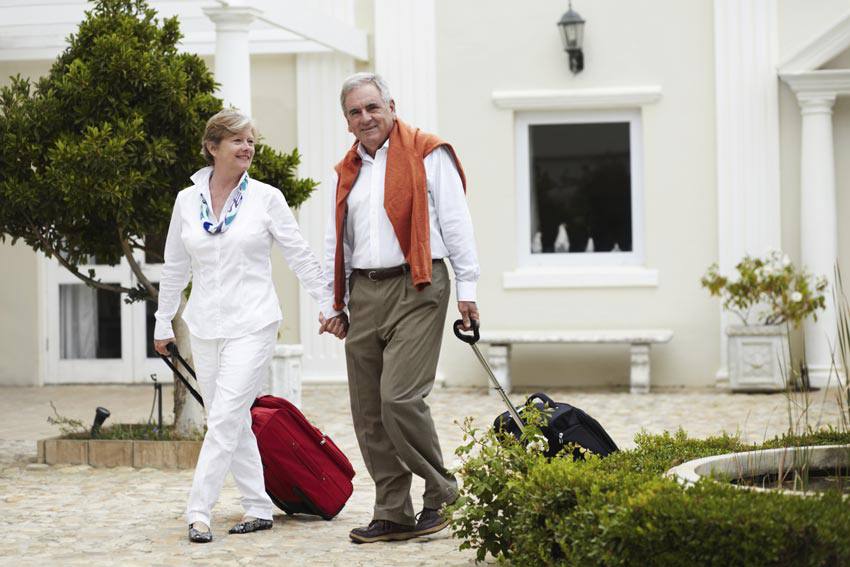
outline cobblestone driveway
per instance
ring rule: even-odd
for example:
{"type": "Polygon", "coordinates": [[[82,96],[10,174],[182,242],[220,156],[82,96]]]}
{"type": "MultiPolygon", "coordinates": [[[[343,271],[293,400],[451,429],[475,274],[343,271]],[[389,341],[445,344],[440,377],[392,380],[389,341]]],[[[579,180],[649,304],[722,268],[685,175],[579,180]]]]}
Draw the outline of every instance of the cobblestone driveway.
{"type": "MultiPolygon", "coordinates": [[[[472,565],[474,554],[457,550],[458,542],[447,535],[398,543],[355,545],[348,541],[347,531],[369,521],[374,491],[354,439],[345,387],[314,387],[304,390],[304,412],[332,438],[351,459],[356,470],[354,495],[342,513],[331,522],[300,517],[277,516],[274,530],[248,535],[227,535],[225,530],[242,516],[235,485],[229,479],[214,514],[214,543],[207,545],[189,545],[182,517],[192,472],[126,468],[96,469],[85,466],[47,466],[34,464],[35,440],[57,433],[45,420],[52,412],[47,402],[53,399],[61,414],[90,421],[98,404],[110,408],[113,421],[136,422],[148,419],[150,388],[127,386],[69,386],[36,388],[0,388],[0,565],[240,565],[345,566],[472,565]]],[[[622,449],[631,446],[634,434],[642,429],[654,432],[683,428],[695,437],[734,431],[754,442],[774,435],[787,428],[787,402],[783,395],[733,395],[719,392],[682,390],[639,396],[616,392],[551,391],[553,398],[572,403],[599,419],[622,449]]],[[[429,399],[448,463],[454,463],[453,450],[461,442],[461,432],[455,422],[470,414],[484,423],[501,411],[500,400],[479,390],[436,389],[429,399]]],[[[834,394],[814,393],[809,422],[836,423],[834,394]]],[[[414,496],[422,493],[422,482],[414,482],[414,496]]],[[[417,495],[414,502],[418,509],[422,501],[417,495]]]]}

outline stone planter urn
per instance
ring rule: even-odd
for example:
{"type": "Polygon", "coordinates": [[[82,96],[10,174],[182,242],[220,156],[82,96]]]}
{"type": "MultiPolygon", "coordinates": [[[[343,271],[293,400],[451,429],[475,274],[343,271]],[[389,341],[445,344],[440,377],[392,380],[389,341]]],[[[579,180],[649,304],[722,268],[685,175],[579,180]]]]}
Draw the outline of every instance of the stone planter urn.
{"type": "Polygon", "coordinates": [[[734,391],[779,391],[785,388],[785,378],[790,370],[790,355],[786,325],[730,325],[726,330],[728,338],[729,376],[730,387],[734,391]]]}

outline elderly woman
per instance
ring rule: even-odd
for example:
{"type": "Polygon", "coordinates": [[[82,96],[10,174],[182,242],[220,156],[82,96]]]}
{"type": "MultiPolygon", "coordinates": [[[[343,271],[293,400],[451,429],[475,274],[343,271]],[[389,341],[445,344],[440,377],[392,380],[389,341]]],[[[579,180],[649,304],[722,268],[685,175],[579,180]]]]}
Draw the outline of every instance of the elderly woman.
{"type": "Polygon", "coordinates": [[[201,149],[209,165],[191,176],[193,184],[179,193],[174,206],[165,248],[165,259],[161,275],[154,344],[158,353],[167,354],[167,344],[175,341],[171,322],[178,309],[181,293],[192,278],[192,289],[183,317],[189,329],[197,376],[207,412],[207,430],[195,470],[187,508],[190,542],[211,542],[211,509],[216,503],[227,472],[231,472],[240,492],[245,516],[228,532],[240,534],[271,528],[273,504],[265,491],[262,465],[251,423],[250,408],[267,375],[282,315],[273,285],[270,255],[272,244],[277,243],[291,269],[314,298],[321,301],[324,272],[300,233],[296,220],[279,189],[250,178],[248,173],[255,151],[256,130],[250,118],[233,109],[221,111],[208,120],[201,149]]]}

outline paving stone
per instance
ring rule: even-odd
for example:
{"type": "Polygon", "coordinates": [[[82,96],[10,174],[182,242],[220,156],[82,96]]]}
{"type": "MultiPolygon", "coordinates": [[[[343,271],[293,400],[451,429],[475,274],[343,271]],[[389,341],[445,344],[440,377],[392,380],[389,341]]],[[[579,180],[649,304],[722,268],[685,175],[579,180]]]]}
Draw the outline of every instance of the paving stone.
{"type": "MultiPolygon", "coordinates": [[[[356,545],[349,542],[348,531],[370,521],[375,489],[366,471],[353,431],[345,387],[305,387],[302,401],[307,414],[349,456],[356,471],[354,496],[334,521],[276,514],[274,529],[247,535],[229,535],[226,530],[243,516],[238,492],[232,480],[228,478],[213,516],[214,542],[203,546],[189,544],[183,514],[192,478],[192,470],[117,467],[96,469],[86,465],[47,466],[30,463],[37,453],[35,439],[18,439],[19,417],[0,415],[0,565],[122,565],[246,565],[250,563],[359,567],[434,565],[443,567],[474,566],[474,551],[458,551],[459,541],[445,534],[398,543],[356,545]]],[[[577,405],[599,420],[622,449],[633,446],[634,435],[642,430],[654,433],[683,428],[695,437],[738,431],[746,441],[760,441],[788,430],[787,401],[783,394],[736,395],[710,390],[679,390],[636,396],[620,392],[554,391],[551,397],[577,405]]],[[[452,451],[463,441],[459,423],[470,414],[479,426],[487,426],[502,409],[500,400],[482,390],[436,388],[428,400],[438,429],[446,463],[457,463],[452,451]]],[[[144,387],[74,387],[68,401],[62,395],[63,389],[51,388],[49,394],[63,414],[89,416],[92,398],[100,399],[101,389],[108,391],[112,415],[126,415],[135,408],[140,421],[147,418],[151,393],[144,387]]],[[[4,388],[0,398],[21,416],[45,411],[43,401],[33,389],[4,388]]],[[[810,423],[837,424],[839,414],[834,394],[820,392],[811,397],[810,423]]],[[[424,485],[420,478],[413,478],[414,507],[419,510],[424,485]]],[[[46,437],[56,434],[35,425],[39,435],[46,437]]],[[[511,398],[519,402],[524,396],[516,393],[511,398]]]]}

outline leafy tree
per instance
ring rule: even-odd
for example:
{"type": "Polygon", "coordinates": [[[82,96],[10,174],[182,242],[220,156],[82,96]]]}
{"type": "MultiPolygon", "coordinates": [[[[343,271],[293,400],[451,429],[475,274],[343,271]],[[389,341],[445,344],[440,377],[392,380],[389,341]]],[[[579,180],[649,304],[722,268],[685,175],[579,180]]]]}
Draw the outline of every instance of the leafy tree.
{"type": "MultiPolygon", "coordinates": [[[[176,17],[160,20],[144,0],[97,0],[47,74],[34,83],[17,75],[0,93],[0,233],[0,239],[20,240],[52,257],[89,286],[127,295],[125,301],[156,301],[157,291],[133,257],[135,251],[146,249],[154,259],[162,253],[150,245],[166,233],[176,193],[189,184],[188,177],[204,164],[199,147],[206,120],[222,108],[222,102],[214,96],[215,81],[204,63],[197,55],[177,52],[181,35],[176,17]],[[78,268],[94,255],[100,263],[114,265],[126,258],[139,284],[130,288],[101,281],[93,271],[83,272],[78,268]]],[[[280,188],[290,205],[297,206],[308,198],[317,183],[310,179],[297,179],[293,173],[300,160],[297,150],[285,155],[258,144],[251,175],[280,188]]]]}

